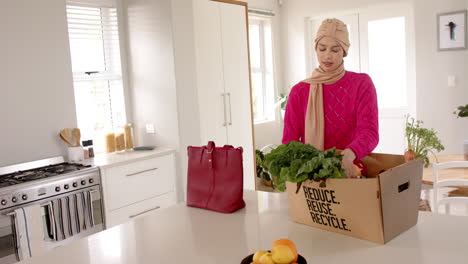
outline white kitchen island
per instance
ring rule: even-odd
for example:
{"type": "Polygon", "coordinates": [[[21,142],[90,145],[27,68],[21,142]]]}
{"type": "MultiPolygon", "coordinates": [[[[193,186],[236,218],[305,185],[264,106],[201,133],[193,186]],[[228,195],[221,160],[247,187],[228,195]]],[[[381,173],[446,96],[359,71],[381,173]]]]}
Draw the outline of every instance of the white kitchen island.
{"type": "Polygon", "coordinates": [[[385,246],[296,223],[289,220],[287,198],[286,193],[273,193],[246,191],[244,196],[248,207],[232,214],[223,214],[205,210],[187,207],[183,204],[155,211],[145,216],[55,249],[46,255],[33,258],[20,263],[52,264],[50,263],[85,264],[123,263],[156,264],[237,264],[247,255],[259,249],[269,249],[273,241],[280,238],[288,238],[294,241],[300,254],[306,258],[309,264],[342,263],[352,264],[373,263],[408,263],[412,264],[468,263],[468,217],[437,215],[421,211],[418,224],[389,242],[385,246]]]}

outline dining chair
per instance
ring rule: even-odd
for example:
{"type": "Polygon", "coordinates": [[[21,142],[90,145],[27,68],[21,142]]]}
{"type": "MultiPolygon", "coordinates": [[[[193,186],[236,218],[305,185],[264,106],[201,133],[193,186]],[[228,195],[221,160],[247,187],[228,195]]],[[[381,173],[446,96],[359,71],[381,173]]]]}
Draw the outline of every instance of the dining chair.
{"type": "Polygon", "coordinates": [[[439,206],[444,205],[446,214],[450,214],[450,205],[454,202],[461,202],[466,203],[466,208],[468,213],[468,197],[445,197],[439,198],[440,192],[439,194],[440,189],[446,187],[450,187],[455,188],[459,186],[468,186],[468,179],[457,179],[445,177],[446,173],[444,173],[444,179],[440,180],[440,176],[441,170],[458,168],[459,169],[464,169],[468,170],[468,161],[451,161],[447,162],[437,163],[432,163],[433,169],[433,210],[435,213],[439,213],[439,206]]]}

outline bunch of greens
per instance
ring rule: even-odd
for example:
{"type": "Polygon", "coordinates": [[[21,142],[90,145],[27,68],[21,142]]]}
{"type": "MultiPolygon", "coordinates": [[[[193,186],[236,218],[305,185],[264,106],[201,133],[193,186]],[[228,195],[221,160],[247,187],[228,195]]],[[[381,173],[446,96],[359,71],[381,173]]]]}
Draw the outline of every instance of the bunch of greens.
{"type": "Polygon", "coordinates": [[[256,149],[256,176],[267,181],[271,181],[271,179],[267,169],[265,166],[265,157],[264,153],[260,150],[256,149]]]}
{"type": "Polygon", "coordinates": [[[281,191],[285,191],[285,183],[286,181],[298,183],[298,188],[303,181],[307,180],[322,181],[322,187],[326,178],[345,178],[345,172],[342,168],[342,155],[336,155],[336,149],[334,148],[323,152],[318,150],[311,145],[292,141],[287,144],[280,145],[265,156],[268,169],[271,175],[277,176],[275,183],[276,188],[281,191]]]}
{"type": "Polygon", "coordinates": [[[439,152],[445,149],[440,140],[438,139],[437,134],[433,129],[429,129],[421,127],[424,122],[420,120],[416,120],[408,115],[406,115],[406,130],[405,128],[407,143],[408,151],[413,151],[415,157],[423,157],[425,163],[424,167],[428,167],[430,162],[428,156],[429,152],[435,155],[434,150],[439,152]]]}

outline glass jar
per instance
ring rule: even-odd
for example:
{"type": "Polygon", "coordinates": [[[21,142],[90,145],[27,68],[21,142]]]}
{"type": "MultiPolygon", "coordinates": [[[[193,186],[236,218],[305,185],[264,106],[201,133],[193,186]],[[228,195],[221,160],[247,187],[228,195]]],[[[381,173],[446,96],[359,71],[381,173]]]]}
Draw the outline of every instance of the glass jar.
{"type": "Polygon", "coordinates": [[[125,149],[125,135],[123,127],[119,127],[118,129],[117,127],[117,131],[115,134],[115,150],[119,152],[124,151],[125,149]]]}
{"type": "Polygon", "coordinates": [[[134,145],[133,140],[133,128],[131,124],[129,123],[124,126],[125,140],[125,149],[133,149],[134,145]]]}
{"type": "Polygon", "coordinates": [[[108,153],[115,152],[116,143],[115,140],[115,133],[111,132],[109,133],[107,133],[105,137],[106,148],[106,152],[108,153]]]}

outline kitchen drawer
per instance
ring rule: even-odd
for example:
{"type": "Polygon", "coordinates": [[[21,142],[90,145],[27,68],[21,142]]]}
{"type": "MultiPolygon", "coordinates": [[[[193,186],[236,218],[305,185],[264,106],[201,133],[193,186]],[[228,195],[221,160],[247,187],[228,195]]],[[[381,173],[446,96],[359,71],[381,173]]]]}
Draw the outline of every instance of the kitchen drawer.
{"type": "Polygon", "coordinates": [[[108,228],[121,224],[130,220],[138,218],[151,213],[160,209],[168,207],[173,205],[176,203],[176,199],[175,192],[170,192],[165,194],[134,204],[112,211],[108,212],[106,218],[106,228],[108,228]]]}
{"type": "Polygon", "coordinates": [[[175,190],[175,167],[173,154],[135,162],[129,164],[105,169],[103,176],[105,179],[103,189],[106,198],[105,202],[107,211],[111,211],[144,200],[175,190]]]}

